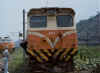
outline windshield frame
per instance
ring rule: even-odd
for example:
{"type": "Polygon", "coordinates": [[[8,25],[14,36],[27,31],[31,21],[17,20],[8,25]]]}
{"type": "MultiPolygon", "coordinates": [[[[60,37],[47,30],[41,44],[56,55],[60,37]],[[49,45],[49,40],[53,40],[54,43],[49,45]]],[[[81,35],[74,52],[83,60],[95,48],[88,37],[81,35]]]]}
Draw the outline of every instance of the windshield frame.
{"type": "MultiPolygon", "coordinates": [[[[69,27],[73,27],[74,25],[74,17],[70,14],[64,14],[66,15],[62,14],[60,14],[56,16],[56,23],[57,21],[56,27],[59,27],[57,28],[61,27],[65,27],[65,28],[69,27]],[[59,16],[71,16],[71,22],[72,20],[71,24],[72,22],[72,26],[60,26],[58,25],[58,21],[59,21],[57,17],[59,16]]],[[[62,25],[61,23],[60,25],[62,25]]]]}
{"type": "MultiPolygon", "coordinates": [[[[47,28],[47,16],[45,15],[33,15],[29,17],[29,27],[32,28],[47,28]],[[40,27],[31,27],[32,23],[31,25],[31,17],[43,17],[41,16],[45,17],[45,24],[41,24],[43,25],[42,27],[38,26],[40,27]],[[46,26],[44,26],[44,25],[45,25],[46,26]]],[[[32,25],[36,25],[38,24],[34,24],[32,25]]]]}

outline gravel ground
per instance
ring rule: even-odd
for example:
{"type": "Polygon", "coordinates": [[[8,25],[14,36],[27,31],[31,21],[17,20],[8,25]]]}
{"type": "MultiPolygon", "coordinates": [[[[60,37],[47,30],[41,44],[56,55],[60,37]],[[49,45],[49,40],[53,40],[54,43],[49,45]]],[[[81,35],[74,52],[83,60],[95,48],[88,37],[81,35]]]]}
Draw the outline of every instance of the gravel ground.
{"type": "MultiPolygon", "coordinates": [[[[14,71],[9,73],[60,73],[62,72],[49,72],[45,70],[43,71],[42,69],[42,72],[38,65],[37,68],[34,64],[34,66],[31,66],[26,63],[22,65],[14,71]],[[44,71],[45,71],[46,72],[44,72],[44,71]]],[[[91,73],[93,71],[91,69],[87,71],[85,70],[81,71],[69,72],[64,72],[67,73],[91,73]]]]}

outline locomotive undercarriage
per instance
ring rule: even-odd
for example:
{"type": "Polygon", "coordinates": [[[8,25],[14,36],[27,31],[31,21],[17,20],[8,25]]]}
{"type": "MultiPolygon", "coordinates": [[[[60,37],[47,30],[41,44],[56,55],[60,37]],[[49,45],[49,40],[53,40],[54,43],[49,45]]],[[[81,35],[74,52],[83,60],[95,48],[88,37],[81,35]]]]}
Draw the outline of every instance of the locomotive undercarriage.
{"type": "Polygon", "coordinates": [[[75,49],[73,48],[72,48],[65,54],[64,53],[66,49],[64,47],[63,50],[60,51],[57,49],[52,50],[48,49],[48,52],[50,53],[44,52],[44,49],[37,50],[37,51],[33,49],[34,50],[28,50],[26,45],[27,43],[28,42],[24,42],[22,43],[21,44],[22,48],[24,49],[26,53],[29,57],[28,61],[29,59],[29,65],[32,69],[33,68],[34,71],[51,72],[59,72],[57,73],[61,72],[60,73],[68,72],[72,72],[74,67],[73,62],[73,57],[77,52],[77,51],[73,54],[70,53],[75,49]],[[63,54],[66,56],[61,57],[62,54],[63,56],[63,54]],[[43,53],[45,55],[40,55],[43,53]]]}
{"type": "MultiPolygon", "coordinates": [[[[30,59],[29,63],[30,63],[31,66],[32,64],[32,68],[37,68],[35,66],[39,67],[38,68],[38,72],[40,70],[41,72],[41,70],[45,72],[59,72],[57,73],[61,72],[60,73],[68,72],[72,72],[74,67],[73,62],[73,54],[69,59],[68,58],[68,54],[67,53],[66,57],[61,60],[59,60],[59,59],[63,52],[60,52],[58,56],[54,57],[54,55],[52,54],[56,54],[54,53],[51,54],[53,55],[47,58],[50,60],[47,61],[44,59],[41,58],[43,57],[39,56],[40,58],[41,59],[44,61],[40,62],[35,58],[37,57],[35,57],[30,54],[29,59],[30,59]],[[66,60],[67,58],[68,60],[66,62],[66,60]]],[[[56,52],[56,51],[55,50],[55,52],[56,52]]],[[[70,50],[70,52],[71,52],[71,51],[70,50]]],[[[35,70],[34,69],[34,71],[35,71],[35,70]]],[[[36,69],[36,71],[37,71],[37,70],[36,69]]]]}
{"type": "Polygon", "coordinates": [[[29,66],[31,66],[33,68],[34,72],[36,71],[47,72],[53,72],[60,73],[58,72],[62,73],[67,72],[72,72],[74,67],[73,62],[73,58],[72,58],[68,61],[67,62],[54,60],[42,63],[40,63],[36,61],[35,61],[31,58],[30,57],[29,66]],[[35,67],[35,70],[34,69],[35,67]]]}

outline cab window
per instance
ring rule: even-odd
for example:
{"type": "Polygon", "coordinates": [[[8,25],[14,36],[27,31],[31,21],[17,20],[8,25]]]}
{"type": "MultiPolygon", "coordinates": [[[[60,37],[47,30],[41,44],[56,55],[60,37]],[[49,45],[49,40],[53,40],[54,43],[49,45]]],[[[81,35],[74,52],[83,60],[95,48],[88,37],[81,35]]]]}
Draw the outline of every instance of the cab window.
{"type": "Polygon", "coordinates": [[[30,19],[30,27],[32,28],[45,27],[47,26],[47,17],[45,16],[31,16],[30,19]]]}
{"type": "Polygon", "coordinates": [[[73,26],[73,22],[72,17],[71,15],[58,15],[57,18],[57,27],[72,27],[73,26]]]}

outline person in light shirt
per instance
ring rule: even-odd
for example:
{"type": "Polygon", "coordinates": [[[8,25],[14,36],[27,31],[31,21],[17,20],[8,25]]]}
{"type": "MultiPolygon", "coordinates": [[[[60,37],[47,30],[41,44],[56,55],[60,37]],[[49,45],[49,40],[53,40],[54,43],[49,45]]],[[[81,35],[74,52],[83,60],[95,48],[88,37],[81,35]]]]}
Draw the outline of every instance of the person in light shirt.
{"type": "Polygon", "coordinates": [[[4,57],[4,73],[9,73],[8,70],[8,58],[9,54],[8,50],[8,46],[7,45],[3,53],[4,57]]]}

